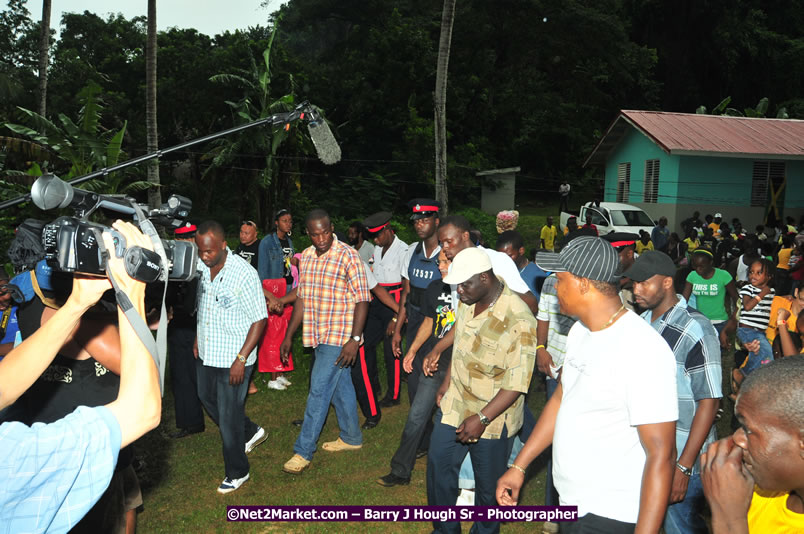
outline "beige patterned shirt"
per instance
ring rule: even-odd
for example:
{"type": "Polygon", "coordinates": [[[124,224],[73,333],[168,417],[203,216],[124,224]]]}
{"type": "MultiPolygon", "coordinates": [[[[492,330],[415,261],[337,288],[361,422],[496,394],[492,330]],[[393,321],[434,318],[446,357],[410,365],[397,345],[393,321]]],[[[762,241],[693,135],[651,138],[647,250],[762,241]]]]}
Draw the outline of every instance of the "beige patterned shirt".
{"type": "Polygon", "coordinates": [[[517,433],[522,426],[524,403],[524,395],[528,390],[535,362],[537,321],[525,303],[506,285],[492,309],[486,310],[474,317],[475,306],[459,305],[456,315],[450,385],[440,404],[443,415],[441,422],[457,428],[467,418],[479,412],[503,389],[522,393],[510,407],[492,421],[481,436],[485,439],[500,439],[504,424],[509,437],[517,433]]]}

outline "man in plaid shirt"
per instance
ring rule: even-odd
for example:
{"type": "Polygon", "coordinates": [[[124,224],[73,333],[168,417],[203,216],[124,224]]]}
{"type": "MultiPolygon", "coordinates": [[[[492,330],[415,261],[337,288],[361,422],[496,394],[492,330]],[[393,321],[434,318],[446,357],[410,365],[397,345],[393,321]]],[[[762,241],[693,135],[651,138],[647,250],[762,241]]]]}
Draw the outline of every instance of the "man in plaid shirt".
{"type": "Polygon", "coordinates": [[[313,245],[302,252],[299,269],[299,283],[292,317],[280,350],[282,361],[286,360],[290,351],[293,335],[303,320],[303,345],[315,348],[315,359],[301,432],[294,446],[294,455],[283,467],[284,471],[294,474],[300,473],[309,466],[331,402],[335,407],[341,434],[337,440],[322,444],[323,449],[332,452],[361,449],[362,436],[358,420],[356,396],[349,368],[355,361],[365,323],[370,298],[365,269],[357,251],[335,237],[333,225],[327,213],[322,210],[313,210],[307,215],[305,224],[313,245]]]}
{"type": "Polygon", "coordinates": [[[721,385],[722,381],[721,354],[716,331],[708,319],[688,306],[684,298],[676,294],[673,283],[676,267],[668,255],[658,251],[647,251],[641,255],[623,275],[634,281],[633,289],[637,305],[647,310],[642,315],[668,343],[676,358],[679,417],[676,424],[676,446],[678,456],[671,489],[670,502],[663,525],[666,534],[689,533],[707,533],[707,528],[701,515],[705,503],[700,473],[700,455],[716,438],[714,423],[719,401],[722,396],[721,385]]]}
{"type": "Polygon", "coordinates": [[[215,221],[206,221],[199,226],[195,240],[201,262],[197,317],[198,321],[196,345],[198,395],[210,416],[219,427],[222,439],[226,476],[218,489],[219,493],[226,494],[238,489],[249,477],[249,464],[246,454],[266,439],[266,431],[246,417],[244,407],[250,376],[256,361],[256,348],[267,322],[267,311],[257,270],[227,247],[223,227],[215,221]]]}

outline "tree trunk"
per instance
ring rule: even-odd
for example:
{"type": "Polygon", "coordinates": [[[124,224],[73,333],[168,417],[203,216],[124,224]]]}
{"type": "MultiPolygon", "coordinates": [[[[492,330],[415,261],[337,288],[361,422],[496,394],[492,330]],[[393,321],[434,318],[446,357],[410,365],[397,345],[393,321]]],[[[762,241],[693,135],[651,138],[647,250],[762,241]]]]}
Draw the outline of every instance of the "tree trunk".
{"type": "Polygon", "coordinates": [[[50,29],[51,7],[51,0],[43,0],[42,8],[41,31],[39,53],[39,102],[38,113],[44,117],[46,113],[47,79],[50,29]]]}
{"type": "MultiPolygon", "coordinates": [[[[158,150],[157,113],[157,27],[156,0],[148,0],[148,12],[146,56],[146,119],[147,151],[151,153],[158,150]]],[[[150,208],[157,208],[162,204],[161,197],[159,169],[159,162],[158,158],[149,161],[147,169],[147,181],[153,185],[148,191],[148,203],[150,208]]]]}
{"type": "Polygon", "coordinates": [[[451,40],[455,11],[456,0],[444,0],[440,35],[436,82],[434,97],[435,161],[435,198],[442,203],[442,213],[448,214],[447,161],[446,116],[446,96],[449,58],[451,45],[451,40]]]}

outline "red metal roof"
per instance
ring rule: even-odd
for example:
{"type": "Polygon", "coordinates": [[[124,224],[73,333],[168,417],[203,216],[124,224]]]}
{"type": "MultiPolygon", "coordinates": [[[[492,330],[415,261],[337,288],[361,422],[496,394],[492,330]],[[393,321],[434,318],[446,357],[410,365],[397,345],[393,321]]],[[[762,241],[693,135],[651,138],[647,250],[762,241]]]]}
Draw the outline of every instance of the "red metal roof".
{"type": "Polygon", "coordinates": [[[758,157],[770,159],[804,159],[804,121],[788,119],[772,119],[646,111],[622,110],[585,162],[602,163],[623,137],[630,125],[649,138],[667,153],[681,155],[717,155],[727,157],[758,157]]]}

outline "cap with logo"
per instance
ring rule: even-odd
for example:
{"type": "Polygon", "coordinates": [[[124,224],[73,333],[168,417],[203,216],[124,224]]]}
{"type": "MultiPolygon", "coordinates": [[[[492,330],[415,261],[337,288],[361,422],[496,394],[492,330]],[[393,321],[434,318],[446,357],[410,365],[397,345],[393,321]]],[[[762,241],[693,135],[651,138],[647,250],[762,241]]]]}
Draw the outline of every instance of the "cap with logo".
{"type": "Polygon", "coordinates": [[[568,272],[579,277],[606,282],[617,282],[620,278],[619,268],[620,264],[618,252],[610,243],[599,237],[581,236],[574,239],[558,253],[550,252],[537,252],[534,263],[546,272],[568,272]]]}
{"type": "Polygon", "coordinates": [[[637,282],[642,282],[656,275],[672,277],[676,275],[677,269],[671,258],[666,254],[660,251],[649,251],[644,252],[636,259],[634,263],[622,276],[629,278],[637,282]]]}
{"type": "Polygon", "coordinates": [[[491,270],[492,266],[489,256],[485,251],[475,247],[469,247],[459,252],[453,259],[449,272],[443,281],[449,284],[461,284],[473,276],[491,270]]]}
{"type": "Polygon", "coordinates": [[[366,227],[366,231],[371,234],[379,233],[382,230],[389,224],[392,217],[392,213],[387,211],[382,211],[373,214],[363,220],[362,224],[366,227]]]}
{"type": "Polygon", "coordinates": [[[174,230],[174,236],[178,238],[194,238],[197,228],[195,224],[189,222],[185,222],[182,226],[179,227],[174,230]]]}
{"type": "Polygon", "coordinates": [[[417,220],[431,216],[438,215],[439,211],[442,206],[442,202],[429,198],[415,198],[408,202],[408,207],[412,210],[412,214],[409,220],[417,220]]]}

